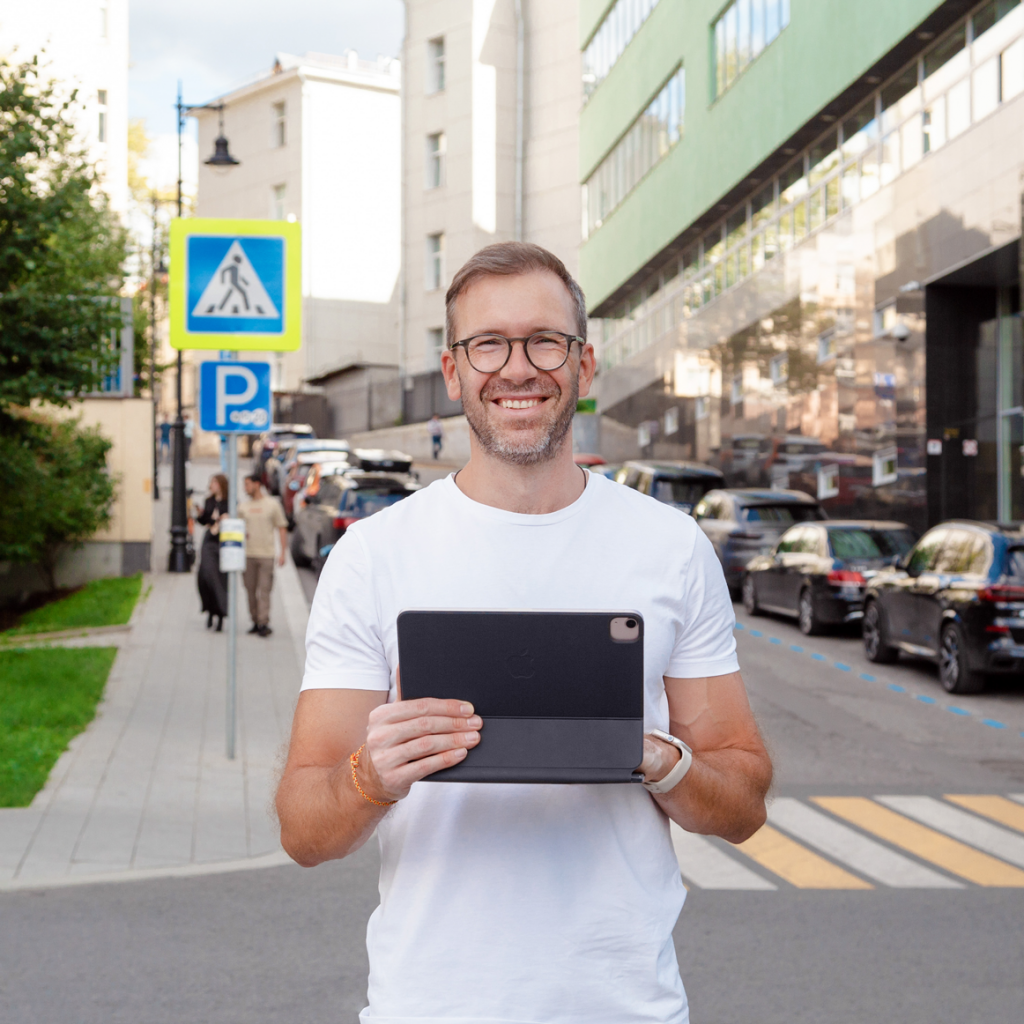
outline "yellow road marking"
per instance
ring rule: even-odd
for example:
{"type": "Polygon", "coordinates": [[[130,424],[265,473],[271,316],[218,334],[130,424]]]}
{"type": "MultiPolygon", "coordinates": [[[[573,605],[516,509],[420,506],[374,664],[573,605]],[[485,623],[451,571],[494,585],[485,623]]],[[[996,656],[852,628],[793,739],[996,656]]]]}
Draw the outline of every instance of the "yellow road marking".
{"type": "Polygon", "coordinates": [[[1024,887],[1024,871],[909,819],[867,798],[859,797],[813,797],[813,801],[826,810],[950,872],[982,886],[1024,887]]]}
{"type": "Polygon", "coordinates": [[[749,839],[738,845],[738,849],[764,867],[799,888],[818,889],[873,889],[871,884],[847,872],[766,824],[749,839]]]}
{"type": "Polygon", "coordinates": [[[946,794],[945,799],[975,813],[992,819],[1002,824],[1024,832],[1024,806],[1002,796],[990,795],[952,795],[946,794]]]}

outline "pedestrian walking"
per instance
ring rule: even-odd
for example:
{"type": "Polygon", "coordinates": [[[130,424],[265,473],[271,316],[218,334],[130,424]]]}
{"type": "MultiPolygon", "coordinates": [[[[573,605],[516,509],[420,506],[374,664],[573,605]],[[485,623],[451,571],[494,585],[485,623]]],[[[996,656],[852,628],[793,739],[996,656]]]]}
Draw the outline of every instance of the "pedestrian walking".
{"type": "Polygon", "coordinates": [[[249,500],[239,504],[238,516],[246,522],[246,566],[243,576],[252,624],[249,633],[267,637],[273,632],[269,624],[270,595],[273,584],[275,552],[275,530],[279,536],[278,565],[284,566],[287,535],[287,521],[279,500],[264,493],[259,473],[246,477],[244,484],[249,500]]]}
{"type": "Polygon", "coordinates": [[[194,433],[194,423],[190,413],[186,413],[184,419],[184,453],[186,463],[190,460],[191,445],[194,433]]]}
{"type": "Polygon", "coordinates": [[[202,605],[202,611],[207,614],[206,628],[210,630],[216,618],[216,632],[222,631],[223,621],[228,612],[226,575],[219,569],[219,520],[228,513],[228,479],[222,474],[216,474],[210,478],[209,491],[202,510],[195,518],[196,522],[207,527],[200,550],[200,562],[197,583],[202,605]]]}
{"type": "Polygon", "coordinates": [[[171,431],[171,425],[165,413],[159,425],[160,462],[169,461],[170,457],[171,431]]]}
{"type": "Polygon", "coordinates": [[[432,454],[434,461],[438,460],[443,444],[443,438],[444,432],[442,422],[437,413],[435,412],[427,423],[428,431],[430,435],[432,444],[432,454]]]}
{"type": "Polygon", "coordinates": [[[583,294],[560,260],[539,246],[509,241],[484,248],[457,272],[446,295],[448,338],[441,365],[449,398],[462,404],[470,429],[471,458],[463,469],[345,531],[324,568],[310,613],[305,673],[277,803],[283,847],[306,867],[349,855],[379,833],[381,903],[368,924],[369,1003],[359,1020],[415,1021],[687,1024],[688,1006],[676,959],[672,932],[686,896],[668,825],[741,843],[764,823],[772,767],[751,712],[736,656],[732,602],[714,549],[691,517],[573,464],[571,428],[578,399],[589,392],[596,367],[583,294]],[[644,619],[644,785],[421,784],[421,779],[460,762],[489,730],[470,704],[451,699],[399,700],[397,614],[413,609],[636,610],[644,619]]]}

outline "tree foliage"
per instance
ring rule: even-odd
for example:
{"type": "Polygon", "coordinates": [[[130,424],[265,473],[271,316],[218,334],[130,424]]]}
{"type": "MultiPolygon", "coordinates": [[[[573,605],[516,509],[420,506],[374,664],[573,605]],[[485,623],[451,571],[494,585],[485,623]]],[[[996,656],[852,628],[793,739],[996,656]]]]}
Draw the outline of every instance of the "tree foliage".
{"type": "Polygon", "coordinates": [[[62,99],[53,83],[43,83],[37,57],[16,65],[0,60],[0,412],[38,400],[67,406],[78,395],[98,388],[116,360],[109,340],[122,321],[117,296],[123,280],[122,266],[127,254],[127,234],[110,210],[95,171],[76,137],[73,121],[75,94],[62,99]]]}
{"type": "Polygon", "coordinates": [[[55,571],[62,548],[79,544],[109,524],[116,486],[106,469],[106,455],[112,444],[95,429],[82,429],[75,420],[57,420],[34,415],[6,420],[0,432],[0,464],[4,467],[8,499],[0,504],[0,560],[39,564],[51,590],[56,589],[55,571]]]}

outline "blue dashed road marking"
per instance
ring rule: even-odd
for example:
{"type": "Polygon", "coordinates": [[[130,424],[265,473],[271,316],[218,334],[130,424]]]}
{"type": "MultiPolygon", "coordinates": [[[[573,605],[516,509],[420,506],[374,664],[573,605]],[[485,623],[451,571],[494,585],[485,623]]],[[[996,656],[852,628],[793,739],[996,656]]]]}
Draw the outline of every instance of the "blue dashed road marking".
{"type": "MultiPolygon", "coordinates": [[[[921,703],[942,708],[958,716],[974,718],[976,713],[960,707],[943,705],[935,698],[925,694],[910,694],[913,698],[921,703]]],[[[790,643],[789,650],[797,654],[809,653],[812,660],[822,663],[831,662],[838,671],[849,672],[853,671],[852,666],[841,662],[835,661],[822,654],[814,652],[806,652],[804,647],[790,643]]],[[[749,628],[742,623],[736,621],[734,629],[746,631],[750,637],[765,638],[773,645],[782,646],[784,641],[776,637],[766,636],[763,631],[749,628]]],[[[1001,729],[1009,728],[1005,723],[992,719],[976,719],[990,728],[1001,729]]],[[[890,682],[886,687],[894,693],[903,694],[909,693],[906,687],[890,682]]],[[[879,681],[876,676],[862,671],[858,677],[865,682],[874,683],[879,681]]],[[[1024,739],[1024,731],[1019,734],[1024,739]]]]}

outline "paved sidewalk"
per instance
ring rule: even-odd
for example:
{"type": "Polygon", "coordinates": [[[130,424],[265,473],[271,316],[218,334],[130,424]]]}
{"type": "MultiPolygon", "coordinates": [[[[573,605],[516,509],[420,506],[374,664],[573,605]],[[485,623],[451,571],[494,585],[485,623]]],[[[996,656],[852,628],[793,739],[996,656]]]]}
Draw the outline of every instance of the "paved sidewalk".
{"type": "MultiPolygon", "coordinates": [[[[166,532],[171,490],[166,467],[162,467],[162,499],[155,508],[154,572],[147,576],[129,633],[93,639],[95,646],[118,645],[119,651],[95,720],[71,744],[28,809],[0,809],[0,889],[217,871],[290,862],[280,847],[271,805],[276,771],[284,752],[300,681],[307,604],[292,562],[276,570],[271,606],[272,636],[266,639],[244,634],[250,624],[241,585],[238,649],[238,734],[236,760],[228,761],[225,749],[226,634],[207,631],[199,607],[195,572],[182,576],[166,573],[166,532]]],[[[199,494],[216,465],[191,465],[190,481],[199,494]]]]}

